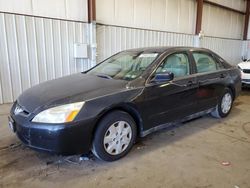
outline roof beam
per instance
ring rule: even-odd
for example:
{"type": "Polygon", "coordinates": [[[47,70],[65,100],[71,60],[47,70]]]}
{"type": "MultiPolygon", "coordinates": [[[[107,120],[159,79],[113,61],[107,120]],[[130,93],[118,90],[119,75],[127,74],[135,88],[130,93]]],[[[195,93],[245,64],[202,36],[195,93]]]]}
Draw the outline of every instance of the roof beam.
{"type": "Polygon", "coordinates": [[[237,13],[244,15],[245,13],[245,12],[235,9],[222,5],[214,2],[212,2],[208,0],[204,0],[204,3],[217,7],[222,9],[237,13]]]}

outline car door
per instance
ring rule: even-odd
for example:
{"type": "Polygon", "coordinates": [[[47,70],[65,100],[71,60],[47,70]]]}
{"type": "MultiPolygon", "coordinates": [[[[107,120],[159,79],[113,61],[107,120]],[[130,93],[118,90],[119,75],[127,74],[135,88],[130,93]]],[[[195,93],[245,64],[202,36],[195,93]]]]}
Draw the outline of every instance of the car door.
{"type": "Polygon", "coordinates": [[[143,108],[144,106],[144,118],[146,119],[145,124],[145,130],[173,121],[191,114],[195,111],[195,107],[196,103],[195,98],[195,94],[197,91],[197,83],[195,75],[192,75],[192,63],[190,63],[190,55],[186,52],[178,52],[166,56],[155,71],[152,74],[144,90],[144,99],[145,97],[143,108]],[[155,74],[160,73],[166,71],[174,73],[174,79],[171,81],[160,83],[155,82],[151,81],[154,77],[155,74]]]}
{"type": "Polygon", "coordinates": [[[229,75],[224,66],[218,61],[217,60],[214,55],[208,52],[204,51],[193,51],[192,53],[196,67],[196,73],[198,85],[199,85],[197,93],[197,111],[201,111],[209,109],[216,106],[217,105],[218,97],[223,91],[224,90],[226,81],[229,75]]]}

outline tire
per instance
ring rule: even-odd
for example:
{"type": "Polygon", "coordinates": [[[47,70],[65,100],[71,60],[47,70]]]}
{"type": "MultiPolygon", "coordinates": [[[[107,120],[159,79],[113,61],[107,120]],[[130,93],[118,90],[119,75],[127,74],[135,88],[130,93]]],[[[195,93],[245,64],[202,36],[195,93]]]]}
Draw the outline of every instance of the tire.
{"type": "Polygon", "coordinates": [[[106,161],[114,161],[119,159],[123,157],[130,151],[132,147],[135,142],[137,135],[137,131],[136,124],[132,117],[128,113],[121,111],[114,111],[104,116],[98,124],[94,136],[92,147],[92,151],[95,156],[101,160],[106,161]]]}
{"type": "Polygon", "coordinates": [[[212,116],[216,118],[223,118],[227,116],[230,112],[232,108],[233,102],[233,95],[231,90],[227,88],[226,88],[222,95],[219,99],[219,101],[214,111],[212,112],[211,113],[212,116]],[[228,104],[225,104],[226,103],[228,104]]]}

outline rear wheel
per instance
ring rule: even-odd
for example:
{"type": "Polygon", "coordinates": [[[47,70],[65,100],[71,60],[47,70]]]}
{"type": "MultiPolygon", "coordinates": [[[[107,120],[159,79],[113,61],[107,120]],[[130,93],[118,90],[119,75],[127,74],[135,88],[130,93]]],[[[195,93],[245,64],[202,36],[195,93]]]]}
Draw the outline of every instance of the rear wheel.
{"type": "Polygon", "coordinates": [[[216,109],[210,114],[214,117],[219,118],[223,118],[227,116],[230,112],[232,107],[233,101],[233,96],[231,90],[227,88],[224,92],[222,96],[220,97],[219,102],[216,107],[216,109]]]}
{"type": "Polygon", "coordinates": [[[125,156],[129,152],[133,145],[135,141],[137,133],[136,132],[136,125],[133,119],[130,115],[125,112],[121,111],[115,111],[106,115],[99,123],[94,137],[92,151],[95,156],[100,159],[106,161],[114,161],[119,159],[125,156]]]}

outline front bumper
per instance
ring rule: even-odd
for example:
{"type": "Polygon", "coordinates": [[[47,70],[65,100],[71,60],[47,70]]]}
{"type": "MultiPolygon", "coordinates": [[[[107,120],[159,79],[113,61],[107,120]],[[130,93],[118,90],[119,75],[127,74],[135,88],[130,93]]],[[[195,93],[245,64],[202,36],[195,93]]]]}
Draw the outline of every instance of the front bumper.
{"type": "Polygon", "coordinates": [[[64,155],[83,154],[90,152],[91,146],[93,133],[94,123],[92,120],[85,120],[83,121],[64,124],[48,124],[34,123],[28,120],[29,119],[20,115],[14,116],[16,115],[11,114],[11,118],[13,119],[14,123],[14,129],[19,139],[27,146],[36,150],[49,152],[52,153],[64,155]]]}
{"type": "Polygon", "coordinates": [[[250,84],[250,74],[244,73],[242,72],[241,74],[242,84],[250,84]]]}
{"type": "Polygon", "coordinates": [[[245,84],[249,84],[250,86],[250,79],[242,79],[242,83],[245,84]]]}

